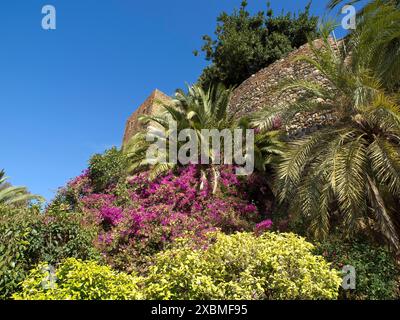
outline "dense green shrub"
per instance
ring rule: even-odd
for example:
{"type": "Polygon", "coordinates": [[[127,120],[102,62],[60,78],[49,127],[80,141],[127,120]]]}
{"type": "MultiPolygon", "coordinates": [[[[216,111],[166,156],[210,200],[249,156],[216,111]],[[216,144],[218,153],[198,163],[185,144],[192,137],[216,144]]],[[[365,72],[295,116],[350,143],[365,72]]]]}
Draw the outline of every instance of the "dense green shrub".
{"type": "Polygon", "coordinates": [[[329,265],[321,256],[312,255],[313,245],[293,234],[282,234],[266,233],[259,238],[249,233],[239,233],[234,235],[216,234],[215,242],[206,249],[194,249],[191,244],[183,240],[170,250],[159,253],[155,258],[155,264],[150,268],[149,275],[145,280],[145,290],[147,298],[154,299],[290,299],[335,299],[338,295],[338,290],[341,280],[336,271],[330,269],[329,265]]]}
{"type": "Polygon", "coordinates": [[[66,259],[55,271],[46,263],[39,264],[22,283],[22,292],[13,294],[14,299],[49,300],[60,300],[147,299],[176,300],[189,299],[232,299],[236,300],[247,299],[253,300],[262,299],[335,299],[338,295],[338,288],[341,282],[338,272],[332,269],[321,256],[312,255],[313,245],[293,234],[282,234],[266,233],[259,238],[249,233],[239,233],[229,236],[222,233],[210,233],[211,244],[205,247],[190,240],[177,240],[172,249],[159,253],[155,258],[146,278],[118,272],[92,261],[83,262],[75,259],[66,259]]]}
{"type": "Polygon", "coordinates": [[[53,274],[51,272],[52,268],[47,264],[40,264],[30,272],[29,276],[22,284],[23,292],[14,294],[13,298],[19,300],[138,300],[143,298],[138,288],[138,283],[141,278],[111,270],[109,266],[101,266],[96,262],[90,261],[84,262],[71,258],[64,261],[53,274]]]}
{"type": "Polygon", "coordinates": [[[71,257],[83,259],[98,259],[99,256],[93,245],[94,238],[96,234],[93,229],[86,225],[81,214],[72,213],[68,213],[59,208],[54,208],[43,215],[37,207],[14,209],[4,207],[0,209],[0,299],[6,299],[10,297],[13,292],[20,290],[20,283],[31,269],[39,262],[44,261],[54,264],[66,258],[71,257]]]}
{"type": "Polygon", "coordinates": [[[298,15],[289,13],[275,16],[269,7],[266,13],[262,12],[252,15],[247,10],[247,1],[243,1],[239,10],[235,10],[231,15],[223,11],[217,20],[218,24],[215,31],[216,40],[209,36],[203,36],[204,44],[202,51],[206,54],[206,59],[213,63],[204,70],[199,81],[205,88],[220,82],[228,86],[234,86],[240,84],[253,74],[266,67],[294,49],[306,43],[308,36],[314,39],[317,35],[317,28],[318,18],[310,15],[310,4],[298,15]]]}
{"type": "Polygon", "coordinates": [[[328,261],[332,262],[333,267],[340,270],[346,265],[354,266],[356,273],[356,289],[347,291],[342,289],[340,292],[340,298],[362,300],[366,299],[373,300],[399,299],[399,285],[400,271],[393,256],[384,248],[372,245],[364,241],[344,242],[340,239],[327,241],[318,244],[316,253],[323,255],[328,261]]]}
{"type": "Polygon", "coordinates": [[[114,147],[108,150],[103,154],[97,154],[92,157],[89,162],[89,176],[91,180],[94,192],[100,192],[104,191],[109,187],[116,184],[120,181],[126,177],[127,161],[126,157],[123,152],[114,147]]]}
{"type": "Polygon", "coordinates": [[[13,209],[0,206],[0,299],[8,299],[11,295],[19,287],[19,283],[23,280],[30,267],[29,262],[29,248],[32,237],[33,225],[35,225],[40,218],[38,208],[23,209],[13,209]]]}
{"type": "Polygon", "coordinates": [[[41,218],[40,222],[35,225],[30,238],[29,252],[31,257],[31,262],[36,264],[43,261],[54,264],[68,258],[72,257],[84,260],[95,260],[99,259],[99,254],[95,248],[94,244],[97,234],[97,229],[90,224],[81,213],[70,213],[58,208],[47,211],[41,218]]]}

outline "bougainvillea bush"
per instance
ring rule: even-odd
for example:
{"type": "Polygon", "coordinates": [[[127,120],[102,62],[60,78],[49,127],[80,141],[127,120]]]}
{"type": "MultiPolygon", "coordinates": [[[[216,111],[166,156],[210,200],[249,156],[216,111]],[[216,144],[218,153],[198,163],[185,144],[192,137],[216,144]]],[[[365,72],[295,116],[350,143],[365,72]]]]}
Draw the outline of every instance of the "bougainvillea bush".
{"type": "Polygon", "coordinates": [[[246,191],[246,182],[239,179],[235,174],[234,167],[225,167],[221,170],[220,189],[217,194],[213,194],[211,188],[206,180],[202,181],[199,168],[195,164],[171,172],[151,182],[146,172],[130,178],[126,182],[111,186],[102,193],[93,193],[89,171],[85,173],[68,184],[67,188],[60,193],[60,199],[68,200],[74,209],[78,209],[84,213],[88,220],[92,221],[100,227],[97,244],[109,263],[121,270],[132,271],[138,267],[147,265],[148,259],[153,254],[165,249],[174,240],[178,238],[187,237],[197,240],[200,244],[205,238],[205,234],[211,231],[220,230],[226,233],[231,233],[239,231],[252,231],[263,232],[271,228],[272,222],[268,220],[266,212],[259,212],[255,204],[250,201],[246,191]]]}

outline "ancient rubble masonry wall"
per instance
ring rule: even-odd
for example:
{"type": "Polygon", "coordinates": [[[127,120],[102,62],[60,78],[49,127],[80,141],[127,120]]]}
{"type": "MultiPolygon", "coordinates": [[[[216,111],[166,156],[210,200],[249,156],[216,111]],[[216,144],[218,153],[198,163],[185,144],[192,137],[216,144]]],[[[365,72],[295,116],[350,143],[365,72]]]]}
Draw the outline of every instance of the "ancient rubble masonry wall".
{"type": "Polygon", "coordinates": [[[137,133],[146,128],[144,126],[139,120],[139,117],[143,115],[154,115],[162,110],[162,106],[165,105],[171,104],[172,100],[171,98],[162,92],[156,89],[147,99],[132,115],[128,120],[126,124],[125,132],[123,140],[123,145],[126,145],[129,140],[137,133]]]}
{"type": "MultiPolygon", "coordinates": [[[[247,115],[260,110],[268,106],[274,106],[278,107],[279,105],[294,102],[300,98],[305,97],[305,92],[300,90],[285,91],[284,93],[279,93],[277,89],[280,84],[288,80],[298,79],[316,81],[329,88],[329,83],[323,75],[311,65],[303,61],[296,61],[295,58],[301,56],[312,56],[311,47],[307,44],[292,52],[284,58],[274,63],[252,76],[235,89],[230,102],[230,109],[239,116],[247,115]]],[[[294,121],[285,129],[292,134],[299,135],[312,131],[333,120],[333,115],[321,113],[317,114],[304,113],[300,113],[295,116],[294,121]]],[[[315,40],[315,45],[319,48],[322,44],[321,40],[315,40]]]]}
{"type": "MultiPolygon", "coordinates": [[[[307,44],[292,52],[286,57],[274,63],[252,76],[235,89],[232,96],[229,107],[231,112],[235,112],[238,117],[251,114],[267,106],[278,106],[283,103],[295,102],[298,98],[305,97],[305,92],[300,90],[287,91],[281,94],[276,91],[276,87],[284,81],[290,79],[299,79],[317,81],[329,89],[329,83],[326,79],[320,72],[310,65],[304,62],[294,60],[299,56],[312,56],[311,48],[307,44]]],[[[157,113],[162,108],[162,104],[171,104],[173,99],[156,89],[127,121],[123,144],[125,145],[132,136],[145,128],[139,121],[140,115],[149,115],[157,113]]],[[[292,122],[285,128],[291,136],[301,136],[308,132],[317,130],[322,126],[329,124],[336,120],[333,114],[323,113],[298,113],[292,122]]],[[[316,47],[322,46],[322,40],[315,40],[316,47]]]]}

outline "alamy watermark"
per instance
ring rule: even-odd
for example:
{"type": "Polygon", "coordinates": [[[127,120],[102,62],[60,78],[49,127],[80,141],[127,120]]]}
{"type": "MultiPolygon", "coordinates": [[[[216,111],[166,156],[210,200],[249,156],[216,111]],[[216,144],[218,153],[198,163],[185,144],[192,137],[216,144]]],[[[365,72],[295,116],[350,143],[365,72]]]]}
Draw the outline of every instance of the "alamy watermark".
{"type": "Polygon", "coordinates": [[[146,136],[146,142],[152,142],[146,153],[146,162],[151,165],[160,164],[178,164],[186,165],[190,164],[215,165],[237,165],[236,174],[241,176],[250,175],[254,172],[254,149],[255,137],[254,130],[250,129],[245,130],[241,129],[230,130],[204,129],[197,131],[193,129],[186,129],[178,131],[176,122],[170,119],[168,133],[167,130],[150,127],[146,136]]]}
{"type": "Polygon", "coordinates": [[[47,266],[42,268],[41,272],[45,275],[41,283],[41,285],[44,290],[48,290],[55,289],[57,280],[56,271],[54,267],[50,265],[47,266]]]}
{"type": "MultiPolygon", "coordinates": [[[[357,16],[356,8],[352,5],[344,5],[341,10],[341,14],[345,16],[341,19],[341,26],[346,30],[356,30],[356,14],[357,16]]],[[[55,6],[49,4],[42,7],[42,14],[45,15],[42,19],[41,23],[43,30],[54,30],[57,28],[56,15],[56,10],[55,6]]]]}
{"type": "Polygon", "coordinates": [[[342,286],[343,290],[355,290],[356,288],[356,270],[353,266],[347,265],[342,268],[342,271],[343,279],[342,286]]]}
{"type": "Polygon", "coordinates": [[[344,16],[345,15],[342,19],[341,23],[342,27],[346,30],[355,30],[356,28],[356,13],[357,15],[356,9],[354,6],[350,5],[344,5],[346,6],[342,7],[341,12],[344,16]]]}
{"type": "Polygon", "coordinates": [[[42,18],[41,25],[44,30],[55,30],[56,28],[56,8],[52,5],[46,5],[42,7],[42,11],[41,11],[45,16],[42,18]]]}

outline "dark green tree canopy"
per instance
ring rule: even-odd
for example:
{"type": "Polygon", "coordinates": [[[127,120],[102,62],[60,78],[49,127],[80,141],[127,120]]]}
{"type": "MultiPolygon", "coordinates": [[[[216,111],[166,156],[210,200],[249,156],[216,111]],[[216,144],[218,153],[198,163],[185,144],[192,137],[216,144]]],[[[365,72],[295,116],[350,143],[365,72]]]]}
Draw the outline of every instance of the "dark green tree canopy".
{"type": "MultiPolygon", "coordinates": [[[[310,16],[310,2],[303,11],[298,14],[288,13],[275,16],[268,2],[266,12],[261,11],[252,16],[247,10],[247,1],[243,1],[239,10],[235,10],[231,15],[225,12],[221,13],[217,20],[218,24],[215,31],[216,39],[207,35],[203,36],[204,44],[202,49],[211,65],[204,70],[199,80],[200,84],[207,88],[213,84],[221,82],[227,87],[239,85],[250,76],[274,62],[293,50],[306,43],[309,37],[316,38],[317,32],[318,17],[310,16]]],[[[195,55],[199,55],[196,50],[195,55]]]]}

